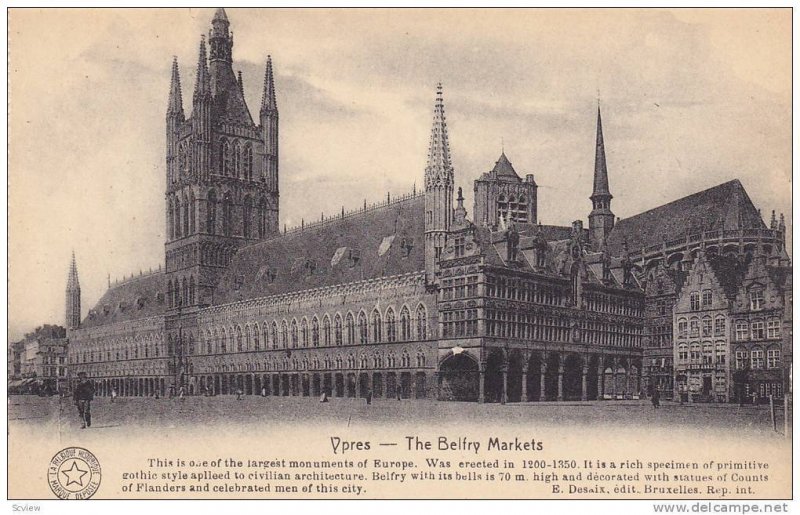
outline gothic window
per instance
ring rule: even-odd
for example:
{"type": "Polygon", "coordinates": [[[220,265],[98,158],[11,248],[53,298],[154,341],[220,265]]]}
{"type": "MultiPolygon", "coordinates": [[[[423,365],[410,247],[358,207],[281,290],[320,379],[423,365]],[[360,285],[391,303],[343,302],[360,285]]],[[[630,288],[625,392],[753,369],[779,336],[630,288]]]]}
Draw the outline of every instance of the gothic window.
{"type": "Polygon", "coordinates": [[[378,343],[382,341],[382,324],[381,315],[379,311],[375,310],[372,315],[372,339],[373,343],[378,343]]]}
{"type": "Polygon", "coordinates": [[[396,342],[396,326],[395,315],[393,310],[391,307],[387,309],[386,316],[386,326],[387,342],[396,342]]]}
{"type": "Polygon", "coordinates": [[[253,170],[253,152],[251,144],[247,143],[244,149],[244,172],[246,180],[252,180],[253,170]]]}
{"type": "Polygon", "coordinates": [[[365,344],[368,343],[368,326],[366,314],[362,310],[358,316],[359,339],[361,344],[365,344]]]}
{"type": "Polygon", "coordinates": [[[175,238],[181,238],[181,206],[180,199],[176,197],[175,202],[175,213],[174,217],[175,227],[174,231],[175,233],[175,238]]]}
{"type": "Polygon", "coordinates": [[[222,327],[220,333],[220,353],[226,353],[227,351],[227,335],[224,327],[222,327]]]}
{"type": "Polygon", "coordinates": [[[272,348],[278,348],[278,332],[277,323],[273,321],[271,331],[271,342],[272,348]]]}
{"type": "Polygon", "coordinates": [[[240,146],[238,141],[234,141],[231,152],[233,156],[233,172],[232,176],[237,178],[241,178],[242,174],[241,165],[241,159],[240,146]]]}
{"type": "Polygon", "coordinates": [[[185,236],[190,234],[189,231],[189,216],[190,208],[188,200],[185,194],[183,196],[183,211],[182,215],[183,221],[183,230],[182,234],[185,236]]]}
{"type": "Polygon", "coordinates": [[[231,217],[232,213],[232,202],[231,197],[229,192],[225,192],[223,200],[223,211],[222,216],[223,234],[226,236],[230,236],[232,232],[232,221],[231,217]]]}
{"type": "Polygon", "coordinates": [[[179,299],[179,304],[181,305],[188,304],[188,284],[185,277],[182,278],[181,291],[181,299],[179,299]]]}
{"type": "Polygon", "coordinates": [[[233,176],[233,164],[231,148],[230,144],[227,140],[223,140],[221,147],[221,161],[222,175],[227,176],[233,176]]]}
{"type": "Polygon", "coordinates": [[[400,314],[400,329],[401,327],[400,335],[401,341],[407,341],[411,339],[411,331],[410,314],[408,308],[404,305],[400,314]]]}
{"type": "Polygon", "coordinates": [[[296,320],[292,320],[291,327],[291,344],[292,348],[297,348],[298,346],[298,331],[297,322],[296,320]]]}
{"type": "Polygon", "coordinates": [[[235,332],[236,338],[236,351],[241,352],[244,350],[243,343],[243,337],[241,327],[237,325],[236,328],[235,332]]]}
{"type": "Polygon", "coordinates": [[[246,238],[250,238],[251,234],[252,203],[251,198],[247,196],[244,201],[243,212],[243,236],[246,238]]]}
{"type": "Polygon", "coordinates": [[[336,313],[334,321],[334,338],[336,346],[341,346],[343,343],[342,320],[340,315],[336,313]]]}
{"type": "Polygon", "coordinates": [[[312,347],[319,347],[319,322],[316,316],[312,320],[312,347]]]}
{"type": "Polygon", "coordinates": [[[174,305],[174,301],[173,284],[171,280],[168,281],[167,290],[167,294],[168,304],[170,308],[175,306],[174,305]]]}
{"type": "Polygon", "coordinates": [[[266,237],[266,200],[262,197],[259,202],[258,209],[258,236],[260,239],[266,237]]]}
{"type": "Polygon", "coordinates": [[[330,346],[331,336],[331,325],[329,316],[326,314],[323,319],[323,346],[330,346]]]}
{"type": "Polygon", "coordinates": [[[248,350],[247,351],[251,350],[251,345],[252,333],[251,328],[249,324],[248,323],[245,327],[244,340],[244,350],[248,350]]]}
{"type": "Polygon", "coordinates": [[[215,234],[216,216],[217,203],[216,194],[214,190],[210,190],[208,194],[207,210],[206,227],[206,232],[209,234],[215,234]]]}
{"type": "Polygon", "coordinates": [[[260,329],[258,324],[257,321],[254,325],[253,330],[253,350],[260,350],[260,329]]]}
{"type": "Polygon", "coordinates": [[[301,323],[301,344],[304,348],[308,346],[308,322],[306,318],[303,318],[302,322],[301,323]]]}
{"type": "Polygon", "coordinates": [[[168,215],[168,236],[170,240],[175,238],[174,225],[174,200],[171,195],[169,198],[167,217],[168,215]]]}
{"type": "Polygon", "coordinates": [[[195,225],[195,219],[196,215],[195,213],[196,205],[195,201],[194,192],[190,192],[189,201],[187,208],[188,213],[189,225],[189,234],[193,234],[196,232],[195,225]]]}
{"type": "Polygon", "coordinates": [[[286,320],[282,320],[281,335],[281,348],[288,348],[288,324],[286,320]]]}
{"type": "Polygon", "coordinates": [[[425,306],[422,304],[420,304],[417,309],[416,315],[417,329],[417,340],[423,340],[427,339],[427,314],[425,306]]]}
{"type": "Polygon", "coordinates": [[[354,317],[352,313],[348,313],[346,317],[346,332],[347,336],[346,343],[350,345],[355,344],[356,339],[355,338],[355,322],[354,317]]]}
{"type": "Polygon", "coordinates": [[[192,306],[195,302],[195,282],[192,274],[189,279],[188,296],[188,303],[192,306]]]}

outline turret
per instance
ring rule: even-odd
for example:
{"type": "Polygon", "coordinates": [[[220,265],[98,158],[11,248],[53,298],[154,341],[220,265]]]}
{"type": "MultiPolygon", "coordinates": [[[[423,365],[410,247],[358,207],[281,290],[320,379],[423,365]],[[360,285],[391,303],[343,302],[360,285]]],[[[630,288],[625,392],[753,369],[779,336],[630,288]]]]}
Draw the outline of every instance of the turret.
{"type": "Polygon", "coordinates": [[[193,172],[201,180],[207,180],[210,168],[211,158],[211,123],[212,101],[210,78],[206,50],[205,38],[201,37],[198,60],[196,81],[193,95],[192,122],[192,129],[195,150],[193,172]]]}
{"type": "Polygon", "coordinates": [[[613,197],[610,192],[603,137],[601,115],[598,105],[597,118],[596,151],[593,187],[593,192],[590,198],[593,208],[589,216],[589,230],[594,248],[599,249],[604,246],[608,235],[614,227],[615,217],[610,207],[611,201],[613,197]]]}
{"type": "Polygon", "coordinates": [[[78,275],[75,255],[73,250],[66,289],[66,310],[65,325],[67,329],[74,329],[80,327],[81,317],[81,292],[78,275]]]}
{"type": "Polygon", "coordinates": [[[170,87],[166,117],[166,140],[167,138],[166,153],[167,179],[168,183],[173,182],[177,173],[177,143],[180,126],[185,121],[185,117],[183,108],[181,86],[178,66],[177,57],[173,57],[170,87]]]}
{"type": "Polygon", "coordinates": [[[425,171],[425,251],[426,279],[429,285],[434,281],[436,267],[445,243],[447,233],[450,229],[453,217],[453,199],[454,173],[450,158],[449,144],[441,83],[437,88],[427,165],[425,171]]]}

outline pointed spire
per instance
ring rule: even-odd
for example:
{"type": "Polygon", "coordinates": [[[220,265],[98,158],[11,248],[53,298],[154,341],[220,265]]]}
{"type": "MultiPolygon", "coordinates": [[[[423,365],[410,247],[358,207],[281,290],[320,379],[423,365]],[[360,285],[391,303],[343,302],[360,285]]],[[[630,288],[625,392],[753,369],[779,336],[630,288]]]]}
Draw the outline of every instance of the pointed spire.
{"type": "Polygon", "coordinates": [[[266,63],[265,74],[261,106],[261,113],[277,112],[277,106],[274,82],[272,61],[271,56],[268,56],[266,63]]]}
{"type": "Polygon", "coordinates": [[[217,8],[213,21],[222,21],[226,22],[230,21],[228,19],[224,8],[217,8]]]}
{"type": "Polygon", "coordinates": [[[237,81],[240,92],[241,93],[243,97],[244,95],[242,72],[240,69],[237,74],[237,81]]]}
{"type": "Polygon", "coordinates": [[[426,170],[426,178],[430,180],[436,177],[445,176],[452,176],[452,168],[450,156],[448,136],[441,83],[438,83],[434,111],[427,165],[426,170]]]}
{"type": "Polygon", "coordinates": [[[595,159],[594,182],[592,197],[605,196],[612,197],[609,190],[608,175],[604,146],[601,115],[599,102],[598,100],[597,118],[596,153],[595,159]]]}
{"type": "Polygon", "coordinates": [[[170,90],[169,97],[167,114],[171,116],[175,116],[182,120],[184,116],[180,78],[177,57],[173,56],[170,90]]]}
{"type": "Polygon", "coordinates": [[[200,41],[198,62],[196,82],[195,81],[194,97],[196,98],[209,95],[211,90],[210,85],[210,77],[208,69],[208,64],[205,39],[205,36],[201,36],[201,41],[200,41]]]}
{"type": "Polygon", "coordinates": [[[80,287],[77,268],[75,255],[74,250],[72,252],[70,268],[68,277],[67,288],[69,290],[77,289],[79,291],[80,287]]]}

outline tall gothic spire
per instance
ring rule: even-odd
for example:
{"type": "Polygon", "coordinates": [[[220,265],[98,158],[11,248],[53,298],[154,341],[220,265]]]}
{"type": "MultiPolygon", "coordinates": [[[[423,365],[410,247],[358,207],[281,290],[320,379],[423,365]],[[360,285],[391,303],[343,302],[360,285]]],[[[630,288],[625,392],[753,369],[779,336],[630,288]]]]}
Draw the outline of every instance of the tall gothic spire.
{"type": "Polygon", "coordinates": [[[437,89],[428,156],[428,163],[425,171],[426,179],[426,187],[430,186],[428,181],[437,178],[452,178],[453,171],[451,163],[447,128],[442,89],[441,83],[438,83],[437,89]]]}
{"type": "Polygon", "coordinates": [[[77,269],[75,254],[73,250],[66,289],[65,324],[68,329],[79,328],[81,313],[81,293],[77,269]]]}
{"type": "Polygon", "coordinates": [[[184,114],[182,100],[181,84],[180,79],[177,59],[174,55],[173,59],[171,80],[167,114],[167,116],[175,116],[182,120],[184,118],[184,114]]]}
{"type": "Polygon", "coordinates": [[[596,155],[595,156],[594,182],[592,198],[599,196],[607,196],[610,201],[612,197],[609,190],[608,175],[604,145],[600,107],[598,104],[597,113],[596,155]]]}
{"type": "Polygon", "coordinates": [[[211,91],[210,84],[210,78],[209,74],[205,40],[205,36],[201,36],[198,61],[197,74],[194,91],[194,98],[209,96],[211,91]]]}
{"type": "Polygon", "coordinates": [[[277,106],[274,82],[272,60],[270,55],[267,58],[261,105],[261,113],[277,111],[277,106]]]}

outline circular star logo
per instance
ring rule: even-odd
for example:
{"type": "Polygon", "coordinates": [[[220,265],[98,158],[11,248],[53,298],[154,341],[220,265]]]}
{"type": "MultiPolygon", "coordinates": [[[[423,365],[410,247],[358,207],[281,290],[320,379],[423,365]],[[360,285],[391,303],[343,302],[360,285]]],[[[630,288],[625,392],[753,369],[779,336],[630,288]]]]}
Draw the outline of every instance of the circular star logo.
{"type": "Polygon", "coordinates": [[[89,499],[99,488],[101,477],[101,470],[97,458],[88,450],[77,447],[69,447],[59,452],[51,459],[48,470],[48,483],[56,496],[62,499],[89,499]]]}

